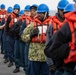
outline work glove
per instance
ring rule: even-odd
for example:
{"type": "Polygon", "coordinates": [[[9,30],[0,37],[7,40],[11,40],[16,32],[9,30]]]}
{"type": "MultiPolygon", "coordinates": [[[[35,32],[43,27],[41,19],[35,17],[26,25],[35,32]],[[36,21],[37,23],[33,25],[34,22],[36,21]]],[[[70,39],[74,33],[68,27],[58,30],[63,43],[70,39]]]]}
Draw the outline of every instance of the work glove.
{"type": "Polygon", "coordinates": [[[53,75],[55,73],[56,69],[57,68],[53,65],[51,65],[49,66],[49,70],[53,75]]]}
{"type": "Polygon", "coordinates": [[[36,28],[32,30],[30,34],[30,37],[31,39],[39,34],[39,30],[40,29],[36,28]]]}

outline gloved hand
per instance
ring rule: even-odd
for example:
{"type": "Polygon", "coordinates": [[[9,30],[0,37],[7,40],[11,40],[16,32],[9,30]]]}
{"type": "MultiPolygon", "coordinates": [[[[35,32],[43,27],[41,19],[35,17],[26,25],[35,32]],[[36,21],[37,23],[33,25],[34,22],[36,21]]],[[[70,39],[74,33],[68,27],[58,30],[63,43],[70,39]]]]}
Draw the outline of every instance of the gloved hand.
{"type": "Polygon", "coordinates": [[[50,65],[49,68],[50,71],[53,75],[55,73],[56,69],[57,68],[53,65],[50,65]]]}
{"type": "Polygon", "coordinates": [[[17,26],[21,26],[22,24],[22,20],[19,20],[16,24],[17,26]]]}
{"type": "Polygon", "coordinates": [[[40,29],[36,28],[32,30],[30,34],[30,38],[32,39],[34,37],[38,35],[39,31],[39,30],[40,29]]]}

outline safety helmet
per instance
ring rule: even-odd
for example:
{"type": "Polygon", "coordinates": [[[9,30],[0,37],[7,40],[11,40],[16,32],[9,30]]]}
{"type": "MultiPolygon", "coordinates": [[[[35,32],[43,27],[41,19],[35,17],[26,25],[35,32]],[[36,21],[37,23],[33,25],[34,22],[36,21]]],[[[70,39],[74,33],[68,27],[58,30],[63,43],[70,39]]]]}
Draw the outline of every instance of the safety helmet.
{"type": "Polygon", "coordinates": [[[63,9],[64,11],[65,6],[70,3],[66,0],[60,0],[57,7],[59,9],[63,9]]]}
{"type": "Polygon", "coordinates": [[[19,13],[19,15],[23,15],[24,14],[24,10],[21,10],[19,13]]]}
{"type": "Polygon", "coordinates": [[[74,0],[72,1],[76,2],[76,0],[74,0]]]}
{"type": "Polygon", "coordinates": [[[37,4],[32,4],[34,5],[30,6],[30,10],[33,9],[37,10],[38,6],[37,4]]]}
{"type": "Polygon", "coordinates": [[[2,8],[0,9],[5,9],[5,5],[3,4],[2,3],[0,7],[2,8]]]}
{"type": "Polygon", "coordinates": [[[13,9],[12,7],[8,7],[7,12],[10,13],[14,10],[13,9]]]}
{"type": "Polygon", "coordinates": [[[45,4],[40,4],[38,7],[38,8],[37,12],[49,12],[49,9],[47,5],[45,4]]]}
{"type": "Polygon", "coordinates": [[[30,5],[26,5],[28,6],[25,6],[24,11],[30,11],[30,5]]]}
{"type": "Polygon", "coordinates": [[[14,9],[19,9],[20,11],[20,5],[19,4],[15,4],[14,7],[14,9]]]}
{"type": "Polygon", "coordinates": [[[69,12],[74,11],[74,4],[69,4],[64,8],[64,12],[69,12]]]}

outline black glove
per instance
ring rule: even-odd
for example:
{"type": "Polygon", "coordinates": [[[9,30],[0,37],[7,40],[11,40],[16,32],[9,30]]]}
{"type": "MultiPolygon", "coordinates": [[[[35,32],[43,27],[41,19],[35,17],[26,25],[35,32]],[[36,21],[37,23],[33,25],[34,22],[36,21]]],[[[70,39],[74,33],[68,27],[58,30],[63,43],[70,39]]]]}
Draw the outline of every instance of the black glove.
{"type": "Polygon", "coordinates": [[[53,65],[50,65],[49,68],[50,71],[53,75],[55,73],[56,69],[57,68],[53,65]]]}
{"type": "Polygon", "coordinates": [[[36,28],[33,30],[32,31],[30,34],[30,37],[31,39],[36,36],[38,35],[39,31],[39,30],[40,29],[36,28]]]}
{"type": "Polygon", "coordinates": [[[22,20],[19,20],[16,24],[17,26],[21,26],[22,24],[22,20]]]}

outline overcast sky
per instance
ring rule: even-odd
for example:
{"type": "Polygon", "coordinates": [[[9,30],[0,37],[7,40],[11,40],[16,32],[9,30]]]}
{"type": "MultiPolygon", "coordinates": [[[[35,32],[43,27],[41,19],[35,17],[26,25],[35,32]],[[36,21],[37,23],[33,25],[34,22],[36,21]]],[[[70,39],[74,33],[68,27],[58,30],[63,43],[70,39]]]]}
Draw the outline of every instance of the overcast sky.
{"type": "MultiPolygon", "coordinates": [[[[44,3],[48,5],[51,11],[52,10],[56,10],[57,5],[60,0],[0,0],[1,3],[0,4],[4,3],[6,5],[6,9],[9,7],[7,6],[12,6],[12,8],[15,3],[21,4],[20,5],[21,9],[25,9],[23,8],[28,4],[32,5],[33,4],[38,4],[38,5],[42,3],[44,3]]],[[[73,3],[73,0],[67,0],[71,3],[73,3]]]]}

